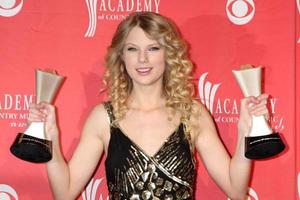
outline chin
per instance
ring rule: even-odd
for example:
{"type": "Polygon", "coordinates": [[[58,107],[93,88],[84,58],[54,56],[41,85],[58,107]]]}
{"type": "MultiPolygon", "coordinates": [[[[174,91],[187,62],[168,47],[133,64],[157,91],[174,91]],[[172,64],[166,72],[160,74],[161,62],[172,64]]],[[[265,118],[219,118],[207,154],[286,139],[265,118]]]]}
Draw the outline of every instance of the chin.
{"type": "Polygon", "coordinates": [[[137,84],[135,85],[145,86],[149,86],[158,84],[162,84],[162,80],[158,79],[144,79],[142,80],[141,79],[133,81],[134,85],[137,84]]]}

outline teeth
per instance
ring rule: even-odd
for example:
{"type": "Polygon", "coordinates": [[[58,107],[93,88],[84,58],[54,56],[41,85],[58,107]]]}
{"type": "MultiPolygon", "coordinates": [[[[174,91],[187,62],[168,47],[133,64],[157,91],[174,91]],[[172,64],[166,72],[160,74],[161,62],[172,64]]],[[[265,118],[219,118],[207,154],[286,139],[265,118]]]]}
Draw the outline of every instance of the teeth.
{"type": "Polygon", "coordinates": [[[139,72],[147,72],[151,70],[151,68],[140,68],[136,70],[139,72]]]}

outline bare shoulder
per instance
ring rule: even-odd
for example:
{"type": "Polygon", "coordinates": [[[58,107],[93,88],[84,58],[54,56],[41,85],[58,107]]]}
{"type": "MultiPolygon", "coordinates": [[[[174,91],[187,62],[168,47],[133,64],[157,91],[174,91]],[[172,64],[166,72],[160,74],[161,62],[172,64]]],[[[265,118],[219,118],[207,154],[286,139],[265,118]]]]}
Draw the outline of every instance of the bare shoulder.
{"type": "Polygon", "coordinates": [[[192,121],[198,124],[199,123],[201,124],[206,122],[208,120],[212,120],[212,117],[210,113],[207,109],[201,102],[194,100],[193,102],[192,113],[191,117],[192,121]]]}
{"type": "Polygon", "coordinates": [[[82,132],[87,134],[92,133],[99,135],[97,136],[102,136],[102,134],[105,134],[109,129],[109,120],[108,115],[103,103],[102,103],[93,107],[93,108],[90,112],[85,122],[84,126],[84,130],[86,129],[90,130],[88,132],[84,131],[82,132]]]}
{"type": "Polygon", "coordinates": [[[108,117],[107,112],[104,106],[104,103],[99,103],[101,104],[96,104],[98,105],[94,106],[89,115],[89,117],[95,118],[99,118],[104,120],[105,118],[105,120],[109,119],[106,117],[108,117]]]}
{"type": "Polygon", "coordinates": [[[193,103],[191,119],[192,127],[192,132],[194,132],[194,136],[196,137],[212,131],[215,131],[215,125],[212,117],[210,113],[207,109],[201,102],[194,100],[193,103]]]}

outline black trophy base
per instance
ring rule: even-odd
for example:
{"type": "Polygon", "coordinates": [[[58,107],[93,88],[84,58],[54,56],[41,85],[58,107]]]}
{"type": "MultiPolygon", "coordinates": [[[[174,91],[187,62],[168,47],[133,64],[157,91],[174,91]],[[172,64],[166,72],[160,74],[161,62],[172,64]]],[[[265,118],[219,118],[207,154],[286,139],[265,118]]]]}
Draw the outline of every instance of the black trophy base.
{"type": "Polygon", "coordinates": [[[23,160],[35,163],[40,163],[47,162],[52,159],[52,142],[48,140],[38,138],[28,135],[19,132],[15,140],[10,149],[11,153],[15,155],[17,157],[23,160]]]}
{"type": "Polygon", "coordinates": [[[276,155],[280,153],[285,149],[285,145],[280,137],[279,133],[272,133],[272,134],[260,136],[250,137],[246,137],[245,140],[245,157],[255,160],[256,159],[262,159],[269,158],[276,155]]]}

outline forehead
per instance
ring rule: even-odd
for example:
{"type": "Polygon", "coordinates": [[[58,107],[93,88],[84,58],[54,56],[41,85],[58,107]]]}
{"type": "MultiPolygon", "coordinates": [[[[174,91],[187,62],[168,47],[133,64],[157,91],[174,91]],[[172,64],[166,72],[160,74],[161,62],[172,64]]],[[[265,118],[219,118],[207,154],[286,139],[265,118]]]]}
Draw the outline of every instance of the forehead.
{"type": "Polygon", "coordinates": [[[127,43],[138,45],[147,45],[155,43],[158,43],[155,39],[151,38],[144,30],[139,27],[135,26],[137,27],[133,27],[128,34],[128,35],[125,41],[125,44],[129,44],[127,43]]]}

